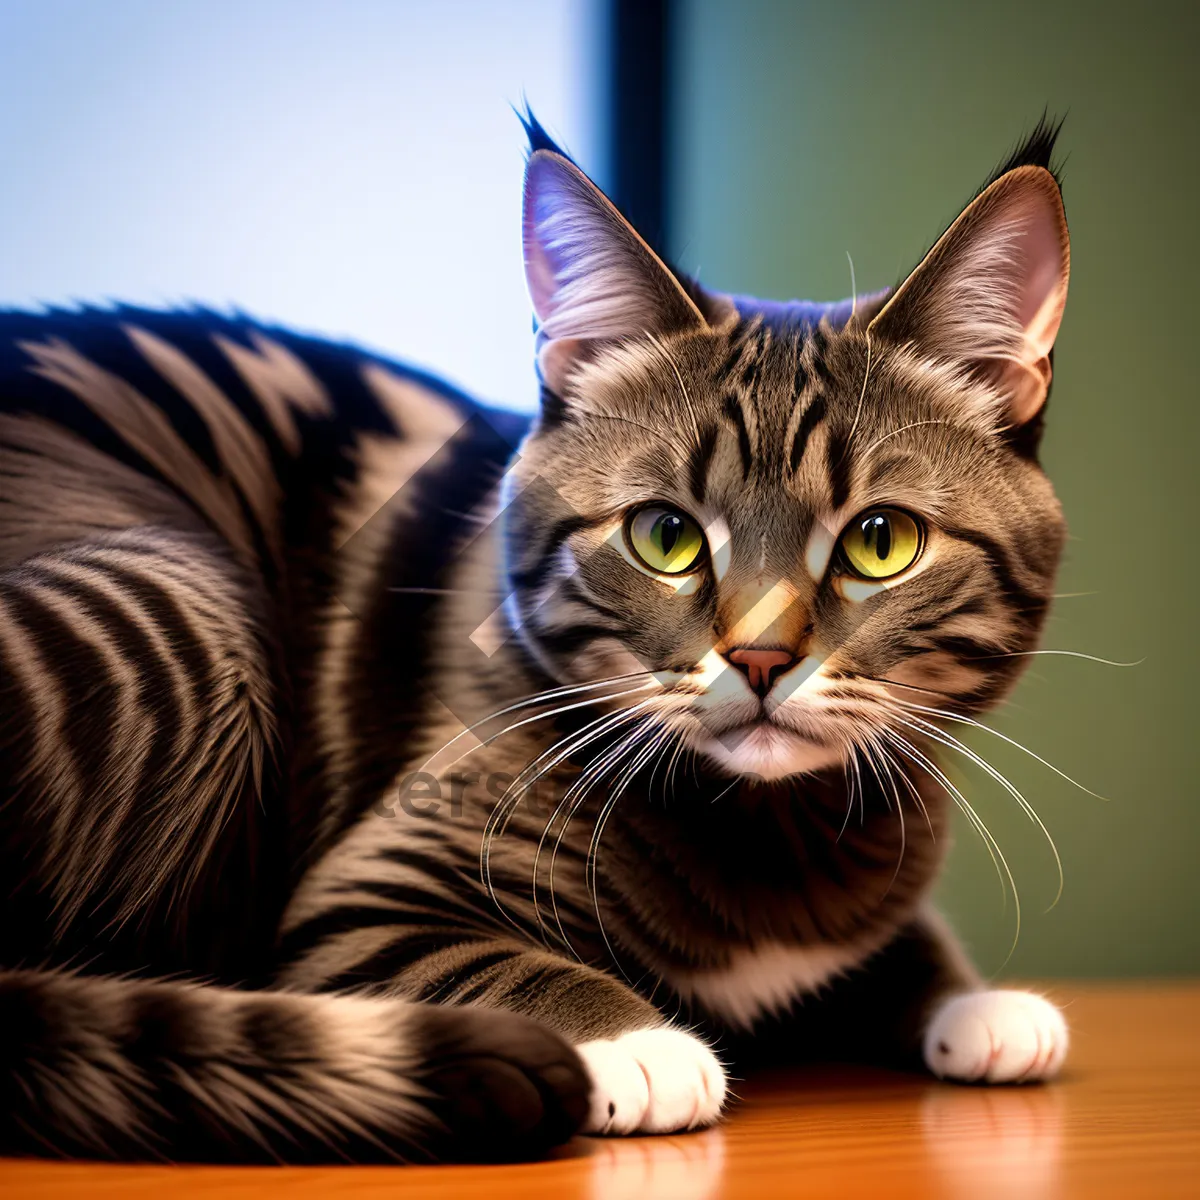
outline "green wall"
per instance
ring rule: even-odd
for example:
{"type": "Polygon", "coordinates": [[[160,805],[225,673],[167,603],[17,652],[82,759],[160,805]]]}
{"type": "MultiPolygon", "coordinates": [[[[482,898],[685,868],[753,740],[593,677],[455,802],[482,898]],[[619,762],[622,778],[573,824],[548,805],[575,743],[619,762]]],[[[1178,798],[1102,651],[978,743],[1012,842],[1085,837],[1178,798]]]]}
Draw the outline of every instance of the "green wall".
{"type": "Polygon", "coordinates": [[[1059,344],[1044,461],[1065,506],[1072,532],[1056,604],[1043,644],[1142,664],[1119,669],[1067,657],[1039,657],[995,724],[1106,797],[1096,800],[993,738],[971,739],[1029,796],[1057,840],[1066,875],[1064,898],[1047,913],[1057,887],[1052,856],[1011,799],[979,775],[966,775],[969,792],[1013,865],[1024,908],[1019,945],[1005,966],[1014,923],[986,853],[964,824],[942,887],[943,905],[989,974],[1097,976],[1180,974],[1200,970],[1200,807],[1197,782],[1197,564],[1200,560],[1197,311],[1197,6],[1042,3],[787,3],[681,0],[676,49],[673,253],[710,285],[776,297],[838,298],[849,293],[848,250],[862,291],[897,281],[1045,107],[1069,114],[1059,145],[1067,157],[1064,191],[1074,246],[1070,300],[1059,344]]]}

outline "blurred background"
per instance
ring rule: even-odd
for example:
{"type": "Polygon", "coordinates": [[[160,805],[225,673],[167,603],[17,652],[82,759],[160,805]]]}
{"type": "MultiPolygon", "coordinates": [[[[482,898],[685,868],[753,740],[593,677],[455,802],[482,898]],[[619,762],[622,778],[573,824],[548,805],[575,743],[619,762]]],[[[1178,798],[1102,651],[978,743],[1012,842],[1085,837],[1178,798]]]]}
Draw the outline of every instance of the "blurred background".
{"type": "Polygon", "coordinates": [[[775,297],[839,298],[850,292],[849,252],[861,292],[901,279],[1042,109],[1069,114],[1060,140],[1073,245],[1071,297],[1060,341],[1044,458],[1073,530],[1045,648],[1139,664],[1120,668],[1066,655],[1041,655],[994,726],[1106,798],[1091,797],[999,738],[981,734],[971,742],[1027,794],[1056,840],[1066,876],[1061,902],[1050,849],[1001,788],[977,773],[962,778],[1009,860],[1022,895],[1023,929],[1010,957],[1015,920],[984,849],[964,825],[941,890],[945,908],[986,971],[1019,977],[1170,975],[1200,971],[1200,792],[1194,683],[1200,676],[1194,593],[1200,549],[1195,461],[1200,404],[1191,359],[1197,255],[1197,6],[1009,0],[1005,5],[845,0],[836,5],[762,0],[525,0],[504,5],[475,0],[207,0],[2,0],[0,25],[0,305],[111,298],[160,304],[193,299],[353,340],[434,369],[483,397],[526,409],[534,402],[529,315],[518,242],[523,136],[510,107],[524,99],[657,245],[711,286],[775,297]]]}

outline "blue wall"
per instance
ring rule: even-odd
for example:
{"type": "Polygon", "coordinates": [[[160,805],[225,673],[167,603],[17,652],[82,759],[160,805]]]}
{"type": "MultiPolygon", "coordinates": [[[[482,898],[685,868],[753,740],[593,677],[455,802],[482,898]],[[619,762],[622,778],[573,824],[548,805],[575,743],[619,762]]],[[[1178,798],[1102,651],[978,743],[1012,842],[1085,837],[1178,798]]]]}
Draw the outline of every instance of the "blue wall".
{"type": "Polygon", "coordinates": [[[518,6],[472,0],[414,3],[397,0],[103,0],[5,0],[0,6],[0,304],[109,297],[162,304],[188,298],[219,304],[234,302],[256,314],[354,338],[433,367],[483,395],[528,407],[534,400],[530,309],[522,277],[519,224],[524,135],[509,105],[527,96],[548,125],[589,162],[597,158],[598,6],[591,0],[523,0],[518,6]]]}

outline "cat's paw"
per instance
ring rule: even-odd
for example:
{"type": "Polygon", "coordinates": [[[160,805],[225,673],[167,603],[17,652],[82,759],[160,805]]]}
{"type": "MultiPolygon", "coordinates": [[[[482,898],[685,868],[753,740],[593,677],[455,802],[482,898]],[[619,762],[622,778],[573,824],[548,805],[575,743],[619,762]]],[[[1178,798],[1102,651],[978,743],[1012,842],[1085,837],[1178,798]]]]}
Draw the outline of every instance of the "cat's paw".
{"type": "Polygon", "coordinates": [[[724,1069],[713,1053],[700,1039],[683,1030],[665,1027],[632,1032],[611,1040],[596,1040],[576,1046],[592,1080],[591,1108],[583,1132],[599,1134],[664,1133],[697,1128],[714,1122],[721,1112],[727,1092],[724,1069]]]}
{"type": "Polygon", "coordinates": [[[439,1158],[505,1158],[540,1154],[579,1131],[588,1108],[589,1082],[586,1068],[571,1045],[546,1025],[517,1013],[473,1006],[407,1005],[413,1044],[422,1047],[423,1061],[418,1073],[432,1127],[424,1133],[423,1151],[439,1158]]]}
{"type": "Polygon", "coordinates": [[[926,1031],[923,1048],[926,1065],[936,1076],[966,1082],[1013,1083],[1045,1080],[1057,1075],[1066,1056],[1069,1038],[1066,1022],[1057,1007],[1040,995],[1016,990],[994,990],[962,994],[949,999],[936,1011],[926,1031]]]}

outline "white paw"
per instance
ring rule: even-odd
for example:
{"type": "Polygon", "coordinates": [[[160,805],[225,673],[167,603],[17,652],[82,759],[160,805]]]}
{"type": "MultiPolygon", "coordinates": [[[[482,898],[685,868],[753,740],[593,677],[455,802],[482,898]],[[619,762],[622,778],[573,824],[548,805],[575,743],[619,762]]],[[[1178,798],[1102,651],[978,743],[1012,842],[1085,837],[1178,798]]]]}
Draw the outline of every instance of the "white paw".
{"type": "Polygon", "coordinates": [[[984,1080],[991,1083],[1028,1082],[1049,1079],[1058,1073],[1066,1056],[1069,1039],[1068,1030],[1061,1012],[1049,1001],[1033,993],[1011,990],[994,990],[959,995],[945,1002],[935,1013],[924,1037],[924,1058],[929,1069],[939,1077],[970,1082],[984,1080]]]}
{"type": "Polygon", "coordinates": [[[591,1110],[583,1132],[600,1134],[665,1133],[708,1125],[718,1117],[726,1096],[725,1071],[703,1041],[682,1030],[665,1027],[632,1032],[611,1040],[590,1041],[576,1047],[590,1074],[593,1086],[591,1110]]]}

